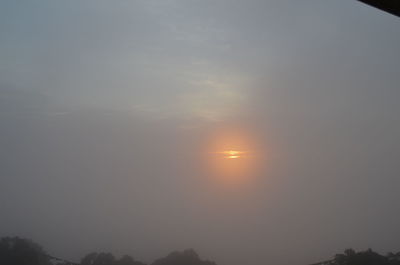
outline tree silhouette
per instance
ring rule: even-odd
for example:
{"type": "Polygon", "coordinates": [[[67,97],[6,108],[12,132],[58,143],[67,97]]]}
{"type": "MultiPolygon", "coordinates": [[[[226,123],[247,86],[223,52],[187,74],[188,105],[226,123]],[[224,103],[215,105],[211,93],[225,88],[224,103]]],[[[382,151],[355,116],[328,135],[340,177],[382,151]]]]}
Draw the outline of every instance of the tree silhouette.
{"type": "Polygon", "coordinates": [[[113,265],[115,264],[115,260],[114,256],[110,253],[100,253],[94,252],[87,255],[82,259],[81,264],[82,265],[113,265]]]}
{"type": "Polygon", "coordinates": [[[125,255],[118,260],[110,253],[100,253],[94,252],[87,255],[82,259],[81,264],[82,265],[147,265],[143,263],[135,260],[130,256],[129,255],[125,255]]]}
{"type": "Polygon", "coordinates": [[[388,260],[390,265],[400,265],[400,252],[395,253],[389,252],[387,255],[388,260]]]}
{"type": "Polygon", "coordinates": [[[134,260],[131,256],[127,255],[125,255],[114,263],[116,264],[114,265],[146,265],[146,264],[139,261],[134,260]]]}
{"type": "MultiPolygon", "coordinates": [[[[93,252],[88,254],[82,258],[80,264],[75,263],[59,258],[50,256],[37,244],[30,240],[17,237],[5,237],[0,239],[0,265],[145,265],[147,264],[135,260],[129,255],[122,256],[119,260],[110,253],[100,252],[101,253],[93,252]]],[[[378,254],[370,249],[358,252],[352,249],[346,249],[344,253],[336,254],[332,260],[317,263],[313,265],[400,265],[400,252],[395,253],[389,252],[386,256],[378,254]]],[[[197,253],[192,249],[188,249],[181,252],[177,251],[171,253],[165,257],[156,260],[150,265],[217,265],[214,262],[200,259],[197,253]]]]}
{"type": "Polygon", "coordinates": [[[47,255],[42,248],[42,247],[30,240],[24,239],[17,237],[6,237],[0,239],[0,264],[9,265],[52,265],[47,255]]]}
{"type": "Polygon", "coordinates": [[[369,249],[365,251],[357,252],[352,249],[346,249],[343,254],[337,254],[332,262],[333,265],[400,265],[400,253],[394,254],[390,253],[386,256],[381,255],[369,249]]]}
{"type": "Polygon", "coordinates": [[[216,265],[214,262],[201,260],[196,252],[192,249],[188,249],[181,252],[173,252],[171,253],[167,256],[163,258],[157,260],[151,265],[216,265]]]}

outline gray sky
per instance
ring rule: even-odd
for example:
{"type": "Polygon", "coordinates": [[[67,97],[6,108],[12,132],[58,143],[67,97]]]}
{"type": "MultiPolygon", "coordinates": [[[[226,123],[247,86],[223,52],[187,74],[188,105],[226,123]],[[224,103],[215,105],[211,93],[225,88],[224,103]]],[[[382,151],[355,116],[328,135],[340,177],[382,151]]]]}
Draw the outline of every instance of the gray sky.
{"type": "Polygon", "coordinates": [[[259,0],[162,0],[14,1],[1,0],[0,5],[0,190],[1,235],[17,235],[34,239],[54,255],[76,260],[92,250],[113,251],[116,255],[127,253],[147,263],[172,251],[193,247],[205,258],[215,260],[219,265],[306,264],[324,260],[349,247],[364,249],[370,247],[379,252],[399,251],[400,196],[398,191],[400,184],[400,103],[400,19],[352,0],[319,1],[259,0]],[[232,188],[215,166],[215,161],[242,172],[247,178],[232,188]],[[246,159],[227,165],[215,158],[221,150],[237,148],[246,152],[246,159]]]}

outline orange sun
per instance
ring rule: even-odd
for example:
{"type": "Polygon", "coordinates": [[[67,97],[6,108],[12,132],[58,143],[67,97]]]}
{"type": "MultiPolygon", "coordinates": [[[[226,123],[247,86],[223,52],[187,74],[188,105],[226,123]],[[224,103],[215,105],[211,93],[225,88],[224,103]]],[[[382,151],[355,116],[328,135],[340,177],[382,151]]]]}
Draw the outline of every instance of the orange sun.
{"type": "Polygon", "coordinates": [[[208,147],[208,156],[210,175],[214,181],[216,180],[224,186],[242,186],[246,184],[251,184],[256,168],[257,161],[256,148],[256,137],[251,133],[246,130],[234,128],[229,130],[221,130],[214,134],[208,147]]]}
{"type": "Polygon", "coordinates": [[[235,159],[242,158],[245,153],[246,152],[235,150],[229,150],[225,151],[218,152],[216,153],[222,154],[225,159],[235,159]]]}

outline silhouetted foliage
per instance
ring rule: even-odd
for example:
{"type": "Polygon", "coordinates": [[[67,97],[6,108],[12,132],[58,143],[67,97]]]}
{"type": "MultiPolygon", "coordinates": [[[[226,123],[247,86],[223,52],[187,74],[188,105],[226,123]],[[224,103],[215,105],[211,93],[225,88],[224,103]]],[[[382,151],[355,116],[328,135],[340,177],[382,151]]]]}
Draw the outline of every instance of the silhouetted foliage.
{"type": "Polygon", "coordinates": [[[187,249],[182,252],[173,252],[166,257],[157,260],[151,265],[216,265],[214,262],[201,260],[198,255],[195,251],[191,249],[187,249]]]}
{"type": "Polygon", "coordinates": [[[131,256],[127,255],[124,256],[120,259],[115,262],[115,265],[146,265],[146,264],[139,261],[134,260],[131,256]]]}
{"type": "Polygon", "coordinates": [[[82,265],[147,265],[143,263],[135,260],[131,257],[132,256],[126,255],[124,256],[118,260],[110,253],[98,253],[94,252],[87,255],[82,259],[81,264],[82,265]]]}
{"type": "MultiPolygon", "coordinates": [[[[78,265],[63,259],[50,256],[37,244],[30,240],[13,237],[5,237],[0,239],[0,265],[78,265]]],[[[336,254],[332,260],[317,263],[314,265],[400,265],[400,252],[394,253],[390,252],[386,256],[378,254],[370,249],[363,251],[357,252],[352,249],[346,249],[343,254],[336,254]]],[[[150,265],[217,265],[214,262],[200,259],[197,253],[192,249],[188,249],[181,252],[176,251],[171,253],[165,257],[155,261],[150,265]]],[[[84,257],[79,265],[146,265],[147,264],[135,260],[130,256],[126,255],[118,259],[113,256],[113,254],[101,252],[102,253],[93,252],[84,257]]]]}
{"type": "Polygon", "coordinates": [[[50,261],[43,249],[37,244],[29,240],[16,237],[6,237],[0,239],[0,264],[9,265],[51,265],[50,261]]]}
{"type": "Polygon", "coordinates": [[[388,260],[390,265],[400,265],[400,252],[395,253],[389,252],[387,255],[388,260]]]}
{"type": "Polygon", "coordinates": [[[343,254],[336,254],[334,260],[330,263],[333,265],[400,265],[400,253],[394,254],[390,253],[386,256],[381,255],[369,249],[365,251],[357,252],[352,249],[346,249],[343,254]]]}
{"type": "Polygon", "coordinates": [[[115,261],[115,260],[114,256],[110,253],[98,253],[94,252],[87,255],[82,259],[81,264],[82,265],[114,265],[115,261]]]}

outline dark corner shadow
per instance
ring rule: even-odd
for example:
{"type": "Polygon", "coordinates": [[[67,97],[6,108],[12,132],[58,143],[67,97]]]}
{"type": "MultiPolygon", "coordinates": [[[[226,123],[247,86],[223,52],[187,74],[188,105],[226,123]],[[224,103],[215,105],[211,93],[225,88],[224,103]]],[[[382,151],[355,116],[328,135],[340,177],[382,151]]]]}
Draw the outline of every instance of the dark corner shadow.
{"type": "Polygon", "coordinates": [[[400,17],[400,1],[398,0],[357,0],[364,3],[382,10],[394,15],[400,17]]]}

